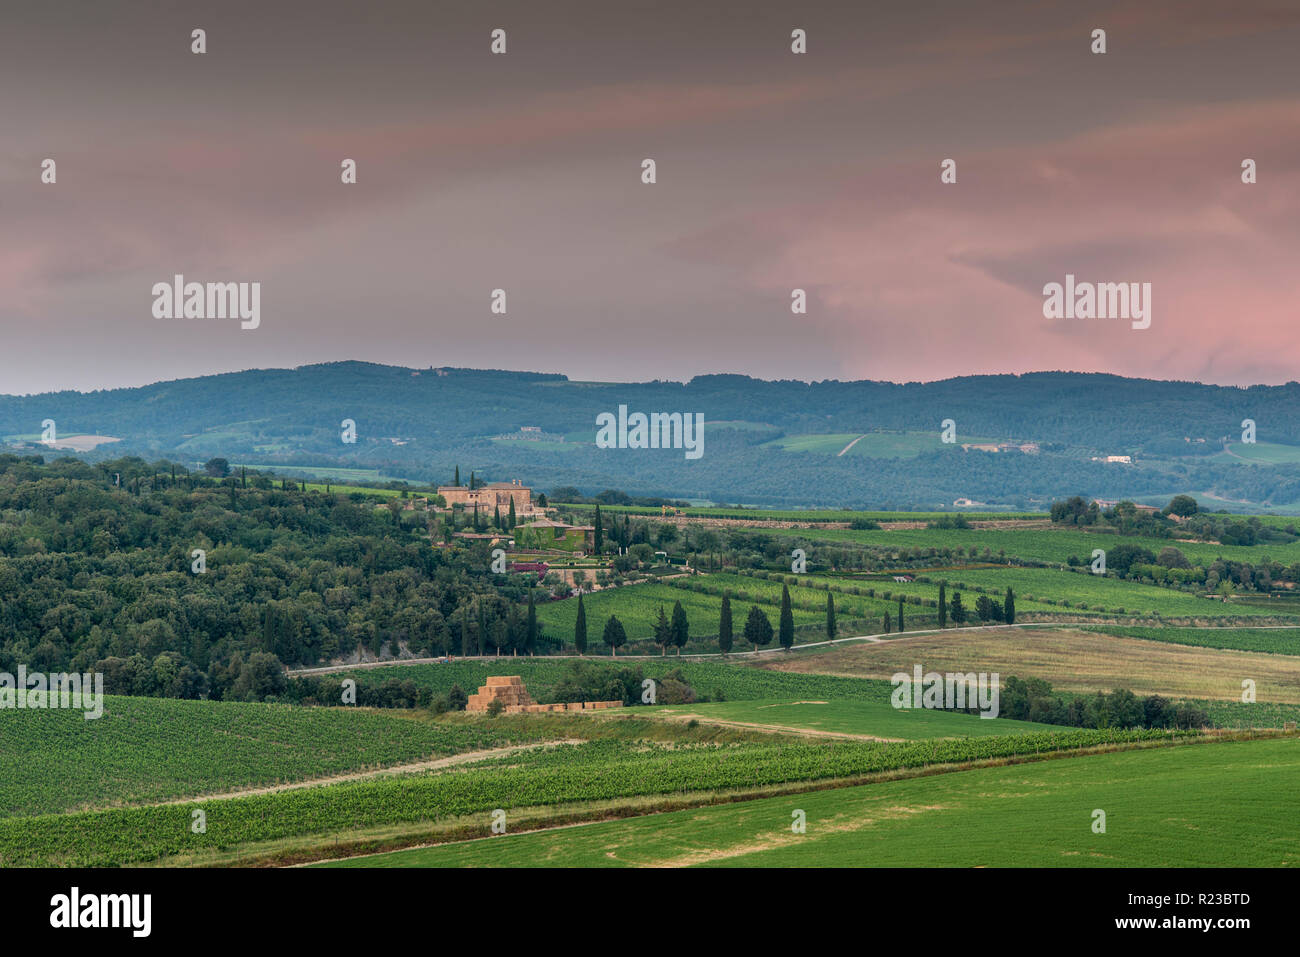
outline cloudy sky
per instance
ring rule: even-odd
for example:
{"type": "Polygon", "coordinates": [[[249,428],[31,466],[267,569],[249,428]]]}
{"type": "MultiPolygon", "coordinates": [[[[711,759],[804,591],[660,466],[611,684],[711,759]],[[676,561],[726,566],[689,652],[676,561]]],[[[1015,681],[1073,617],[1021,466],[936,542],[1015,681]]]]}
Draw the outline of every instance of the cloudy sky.
{"type": "Polygon", "coordinates": [[[684,379],[705,372],[741,372],[769,378],[927,380],[967,374],[1065,369],[1238,384],[1300,379],[1300,5],[1293,0],[1029,2],[548,2],[49,2],[5,10],[0,50],[0,393],[120,386],[214,372],[345,359],[562,372],[578,379],[684,379]],[[153,318],[151,287],[179,272],[189,280],[262,282],[262,326],[153,318]],[[1042,288],[1069,273],[1081,280],[1151,282],[1152,327],[1137,332],[1122,320],[1045,320],[1042,288]],[[808,290],[808,315],[791,315],[790,291],[808,290]],[[490,31],[507,30],[507,55],[489,53],[490,31]],[[507,290],[508,315],[490,313],[490,291],[507,290]],[[790,53],[791,29],[807,30],[808,53],[790,53]],[[342,159],[357,160],[358,184],[340,183],[342,159]],[[1259,183],[1241,184],[1242,159],[1257,160],[1259,183]],[[656,159],[658,183],[641,184],[641,160],[656,159]],[[190,53],[193,28],[206,29],[208,53],[190,53]],[[939,182],[943,159],[957,160],[957,184],[939,182]],[[57,184],[40,183],[41,161],[56,159],[57,184]],[[1107,54],[1090,52],[1094,28],[1107,30],[1107,54]]]}

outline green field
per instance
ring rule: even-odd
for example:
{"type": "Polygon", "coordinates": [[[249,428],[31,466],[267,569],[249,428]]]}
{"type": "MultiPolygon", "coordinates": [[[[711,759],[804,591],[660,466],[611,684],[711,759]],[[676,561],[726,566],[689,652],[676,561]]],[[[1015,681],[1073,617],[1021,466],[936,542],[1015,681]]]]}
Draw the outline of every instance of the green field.
{"type": "Polygon", "coordinates": [[[966,714],[922,709],[896,709],[886,702],[853,700],[793,701],[758,700],[678,705],[644,709],[655,714],[744,723],[894,739],[916,740],[944,737],[1003,735],[1058,730],[1055,726],[1000,718],[988,719],[966,714]]]}
{"type": "Polygon", "coordinates": [[[574,451],[583,446],[579,443],[567,440],[563,442],[556,440],[493,437],[489,440],[497,445],[521,451],[533,451],[565,453],[574,451]]]}
{"type": "MultiPolygon", "coordinates": [[[[602,659],[597,664],[610,670],[623,667],[640,668],[645,677],[658,678],[673,670],[680,670],[695,689],[698,698],[706,696],[713,700],[798,699],[842,699],[887,702],[891,688],[887,681],[827,675],[775,672],[724,661],[700,661],[669,657],[629,661],[602,659]]],[[[352,677],[361,685],[377,685],[391,679],[410,680],[438,695],[446,694],[455,684],[470,692],[482,686],[490,675],[519,675],[535,701],[550,702],[555,686],[575,665],[570,661],[523,657],[510,658],[383,666],[336,673],[336,677],[352,677]]]]}
{"type": "Polygon", "coordinates": [[[958,569],[950,571],[923,573],[932,581],[904,583],[887,582],[879,584],[879,589],[936,599],[940,580],[946,579],[949,596],[955,590],[961,590],[969,611],[978,593],[973,590],[982,587],[993,597],[1000,599],[1009,585],[1015,592],[1017,612],[1035,610],[1100,612],[1129,615],[1161,615],[1167,617],[1208,618],[1264,617],[1296,614],[1294,605],[1273,609],[1253,603],[1215,601],[1193,594],[1112,577],[1048,568],[1007,567],[994,569],[958,569]]]}
{"type": "Polygon", "coordinates": [[[993,439],[962,436],[957,444],[943,444],[937,431],[909,431],[905,432],[888,432],[808,434],[788,435],[764,443],[763,447],[790,452],[810,452],[820,454],[839,455],[851,442],[853,446],[842,453],[846,456],[858,456],[874,458],[912,458],[926,452],[961,450],[961,444],[985,444],[998,442],[993,439]]]}
{"type": "Polygon", "coordinates": [[[1209,628],[1086,626],[1084,630],[1103,632],[1110,635],[1139,638],[1202,647],[1292,655],[1300,655],[1300,626],[1276,628],[1209,628]]]}
{"type": "MultiPolygon", "coordinates": [[[[846,523],[859,518],[885,523],[928,521],[955,514],[956,510],[907,512],[840,509],[772,509],[752,507],[700,506],[680,509],[679,514],[687,517],[743,520],[800,522],[813,524],[829,522],[846,523]]],[[[970,521],[989,520],[1005,521],[1011,519],[1042,520],[1049,518],[1047,513],[997,511],[973,512],[964,510],[960,512],[970,521]]],[[[609,505],[601,505],[602,513],[638,515],[659,518],[662,514],[660,507],[609,505]]],[[[594,510],[594,505],[551,503],[564,509],[581,510],[594,510]]]]}
{"type": "Polygon", "coordinates": [[[475,867],[757,866],[764,867],[922,866],[989,867],[1300,866],[1300,833],[1293,824],[1293,794],[1300,772],[1300,741],[1292,737],[1089,755],[1004,767],[992,767],[695,809],[535,833],[504,836],[337,862],[326,866],[475,867]],[[794,810],[806,813],[806,834],[792,833],[794,810]],[[1093,833],[1094,810],[1105,811],[1106,833],[1093,833]]]}
{"type": "Polygon", "coordinates": [[[1234,442],[1229,444],[1229,449],[1212,457],[1214,461],[1243,462],[1265,465],[1300,463],[1300,447],[1270,442],[1258,442],[1251,444],[1234,442]]]}
{"type": "MultiPolygon", "coordinates": [[[[972,546],[995,557],[1000,553],[1026,561],[1065,564],[1071,556],[1087,562],[1095,548],[1106,550],[1125,544],[1146,548],[1157,554],[1165,546],[1177,547],[1193,564],[1209,565],[1217,558],[1257,563],[1266,558],[1289,564],[1300,561],[1300,542],[1263,544],[1251,546],[1234,546],[1160,538],[1115,535],[1064,528],[991,528],[945,529],[940,528],[894,529],[885,526],[878,530],[822,529],[814,528],[766,528],[764,533],[790,538],[841,545],[859,545],[899,550],[960,549],[965,552],[972,546]]],[[[815,551],[809,550],[809,562],[816,561],[815,551]]]]}
{"type": "MultiPolygon", "coordinates": [[[[377,469],[334,467],[295,466],[272,463],[231,463],[230,467],[234,472],[241,468],[262,471],[273,472],[278,476],[327,479],[338,479],[349,483],[372,482],[406,481],[400,477],[388,475],[377,469]]],[[[379,489],[371,489],[364,486],[357,486],[355,490],[394,494],[393,490],[379,489]]],[[[342,487],[335,483],[332,487],[337,490],[342,487]]],[[[315,483],[309,483],[309,488],[315,483]]]]}
{"type": "MultiPolygon", "coordinates": [[[[670,617],[675,601],[681,601],[693,637],[717,636],[722,597],[696,593],[664,583],[645,583],[599,591],[583,597],[588,629],[588,654],[605,654],[610,649],[601,641],[605,622],[611,616],[617,616],[631,641],[651,639],[660,606],[670,617]]],[[[537,606],[538,620],[551,638],[563,640],[571,649],[577,613],[577,598],[566,599],[537,606]]],[[[736,633],[741,632],[752,603],[732,598],[732,610],[736,633]]],[[[795,625],[816,623],[825,619],[824,606],[819,612],[792,608],[795,625]]],[[[777,604],[760,604],[775,629],[778,623],[779,609],[779,589],[777,604]]],[[[737,650],[743,649],[738,639],[737,650]]]]}
{"type": "Polygon", "coordinates": [[[889,743],[844,740],[817,744],[649,745],[629,749],[624,741],[595,741],[517,757],[505,766],[365,779],[338,784],[232,798],[0,820],[0,866],[109,866],[152,861],[168,855],[216,850],[239,845],[477,814],[486,819],[493,809],[551,806],[572,802],[770,787],[790,782],[856,778],[885,771],[1041,754],[1113,743],[1167,742],[1179,739],[1166,732],[1064,729],[1050,733],[889,743]],[[208,830],[196,834],[189,826],[196,804],[205,810],[208,830]]]}
{"type": "Polygon", "coordinates": [[[143,803],[308,779],[509,744],[512,737],[489,726],[451,727],[420,720],[412,712],[300,707],[287,705],[106,696],[104,716],[87,721],[80,710],[5,710],[0,713],[0,817],[48,814],[81,808],[143,803]]]}
{"type": "MultiPolygon", "coordinates": [[[[886,612],[895,613],[897,609],[897,596],[890,600],[866,595],[866,589],[873,588],[879,596],[891,583],[876,581],[845,581],[811,575],[759,577],[725,573],[709,573],[673,579],[666,584],[692,594],[712,596],[720,604],[722,593],[730,592],[734,609],[736,600],[753,601],[773,607],[779,612],[783,586],[789,587],[793,611],[799,624],[798,610],[802,609],[816,615],[817,620],[824,622],[827,592],[833,592],[837,618],[878,618],[886,612]],[[786,578],[794,578],[797,584],[787,585],[786,578]]],[[[935,614],[934,610],[916,606],[912,614],[935,614]]]]}

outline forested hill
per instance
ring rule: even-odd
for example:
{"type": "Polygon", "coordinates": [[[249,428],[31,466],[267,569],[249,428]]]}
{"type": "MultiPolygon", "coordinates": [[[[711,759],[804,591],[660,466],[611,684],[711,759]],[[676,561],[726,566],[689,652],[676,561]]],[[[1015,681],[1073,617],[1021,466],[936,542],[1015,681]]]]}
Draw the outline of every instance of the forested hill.
{"type": "Polygon", "coordinates": [[[1072,492],[1102,496],[1159,494],[1192,489],[1261,504],[1279,505],[1300,500],[1300,457],[1285,450],[1300,445],[1300,384],[1238,388],[1069,373],[966,377],[930,383],[764,381],[738,375],[707,375],[683,382],[578,382],[553,374],[455,369],[412,369],[345,361],[286,370],[258,370],[158,383],[140,388],[0,397],[0,435],[12,445],[38,439],[44,420],[54,419],[60,437],[91,433],[123,440],[88,455],[131,453],[202,461],[214,455],[249,464],[358,468],[413,480],[445,479],[455,464],[495,479],[521,478],[540,488],[562,485],[772,504],[932,505],[965,496],[996,503],[1028,504],[1072,492]],[[687,462],[680,451],[594,449],[595,418],[622,405],[633,411],[702,413],[707,423],[704,457],[687,462]],[[1284,447],[1260,466],[1224,449],[1224,441],[1240,442],[1243,418],[1256,421],[1260,443],[1284,447]],[[1038,455],[959,453],[962,442],[1037,443],[1038,455]],[[1132,455],[1136,465],[1119,468],[1092,460],[1107,455],[1132,455]],[[941,422],[955,421],[957,446],[939,443],[941,422]],[[339,439],[344,419],[356,422],[356,444],[339,439]],[[872,435],[844,456],[837,454],[855,435],[872,435]]]}

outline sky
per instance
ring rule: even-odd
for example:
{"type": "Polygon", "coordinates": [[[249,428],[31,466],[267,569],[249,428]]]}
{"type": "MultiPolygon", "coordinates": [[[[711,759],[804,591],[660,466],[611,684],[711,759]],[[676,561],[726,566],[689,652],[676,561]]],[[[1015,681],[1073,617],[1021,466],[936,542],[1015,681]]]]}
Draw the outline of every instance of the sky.
{"type": "Polygon", "coordinates": [[[1292,0],[768,2],[334,2],[48,2],[5,10],[0,43],[0,394],[109,388],[211,373],[352,359],[404,365],[523,369],[595,380],[684,379],[732,371],[772,379],[932,380],[964,375],[1069,369],[1229,384],[1280,383],[1300,378],[1300,5],[1292,0]],[[261,324],[154,317],[152,287],[180,273],[190,282],[261,282],[261,324]],[[1116,319],[1044,319],[1044,284],[1082,281],[1151,283],[1151,328],[1116,319]],[[505,29],[507,53],[492,55],[490,32],[505,29]],[[791,313],[794,288],[807,290],[807,314],[791,313]],[[492,290],[506,290],[506,315],[491,313],[492,290]],[[807,53],[790,52],[793,29],[806,30],[807,53]],[[341,183],[342,160],[356,160],[357,183],[341,183]],[[207,53],[191,53],[193,29],[206,30],[207,53]],[[657,183],[641,182],[643,159],[656,160],[657,183]],[[1258,182],[1242,183],[1241,162],[1255,159],[1258,182]],[[41,183],[43,159],[56,160],[56,183],[41,183]],[[956,183],[940,182],[943,160],[956,161],[956,183]],[[1106,53],[1092,53],[1094,29],[1106,30],[1106,53]]]}

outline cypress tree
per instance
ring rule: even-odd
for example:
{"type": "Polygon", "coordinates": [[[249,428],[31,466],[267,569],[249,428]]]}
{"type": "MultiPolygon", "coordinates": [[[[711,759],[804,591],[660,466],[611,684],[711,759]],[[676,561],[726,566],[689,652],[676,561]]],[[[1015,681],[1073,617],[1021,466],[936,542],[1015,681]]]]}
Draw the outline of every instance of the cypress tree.
{"type": "Polygon", "coordinates": [[[459,470],[458,465],[454,467],[455,469],[453,485],[456,487],[460,486],[459,470]]]}
{"type": "Polygon", "coordinates": [[[587,628],[585,611],[582,594],[580,591],[575,628],[574,640],[576,649],[579,655],[584,655],[587,647],[587,628]]]}
{"type": "Polygon", "coordinates": [[[675,602],[671,620],[671,631],[673,644],[677,647],[677,653],[680,657],[681,650],[686,644],[689,638],[689,624],[680,600],[675,602]]]}
{"type": "Polygon", "coordinates": [[[889,613],[885,612],[883,615],[882,626],[883,624],[883,633],[888,634],[890,631],[891,622],[889,613]]]}
{"type": "Polygon", "coordinates": [[[750,642],[756,652],[758,645],[767,645],[773,637],[773,629],[765,613],[756,604],[751,606],[743,632],[744,641],[750,642]]]}
{"type": "Polygon", "coordinates": [[[494,506],[494,513],[493,526],[498,530],[502,530],[503,527],[499,508],[499,504],[494,506]]]}
{"type": "Polygon", "coordinates": [[[946,627],[947,619],[946,582],[941,582],[940,587],[938,601],[938,624],[940,629],[946,627]]]}
{"type": "Polygon", "coordinates": [[[525,647],[529,654],[533,653],[538,634],[537,622],[533,590],[530,587],[528,598],[528,611],[525,641],[525,647]]]}
{"type": "Polygon", "coordinates": [[[783,584],[783,590],[778,632],[780,645],[788,651],[794,643],[794,626],[788,586],[783,584]]]}
{"type": "Polygon", "coordinates": [[[513,530],[517,524],[517,520],[514,499],[512,495],[509,505],[507,520],[507,530],[513,530]]]}
{"type": "Polygon", "coordinates": [[[603,534],[602,521],[599,503],[595,506],[594,529],[594,550],[597,555],[601,554],[603,550],[603,534]]]}
{"type": "Polygon", "coordinates": [[[1015,624],[1015,597],[1012,589],[1008,585],[1003,606],[1003,620],[1008,624],[1015,624]]]}
{"type": "Polygon", "coordinates": [[[724,655],[730,652],[733,642],[733,628],[732,613],[729,594],[724,593],[721,608],[719,630],[719,648],[724,655]]]}
{"type": "Polygon", "coordinates": [[[903,597],[900,596],[899,600],[898,615],[898,625],[897,629],[900,633],[905,631],[904,606],[904,602],[903,597]]]}
{"type": "Polygon", "coordinates": [[[835,640],[837,633],[837,625],[835,608],[833,602],[833,595],[828,591],[827,597],[826,620],[826,631],[828,640],[835,640]]]}
{"type": "Polygon", "coordinates": [[[666,647],[673,642],[673,629],[666,616],[662,605],[659,605],[657,618],[653,627],[654,637],[654,643],[661,648],[661,656],[666,655],[666,647]]]}

